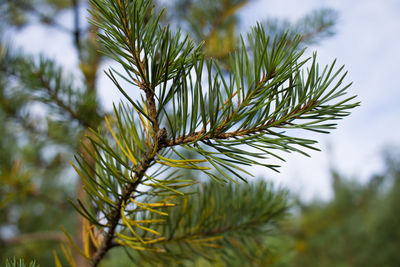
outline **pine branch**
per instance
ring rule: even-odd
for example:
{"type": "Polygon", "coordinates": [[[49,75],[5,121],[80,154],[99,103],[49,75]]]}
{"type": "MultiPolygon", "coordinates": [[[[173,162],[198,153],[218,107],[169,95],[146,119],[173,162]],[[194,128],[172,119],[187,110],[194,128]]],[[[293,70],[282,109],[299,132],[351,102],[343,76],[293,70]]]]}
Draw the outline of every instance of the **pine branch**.
{"type": "MultiPolygon", "coordinates": [[[[144,63],[140,58],[140,43],[138,46],[133,42],[136,38],[131,35],[132,31],[130,22],[130,18],[125,12],[127,3],[119,0],[117,4],[121,12],[119,18],[122,25],[122,31],[125,35],[127,48],[131,55],[130,57],[134,63],[138,70],[135,73],[139,79],[135,79],[139,88],[145,92],[146,96],[146,102],[149,108],[149,114],[153,129],[156,134],[153,136],[154,142],[140,164],[136,166],[134,177],[132,179],[134,182],[127,184],[122,190],[122,194],[115,206],[112,210],[110,214],[106,216],[108,220],[108,230],[102,243],[93,256],[91,262],[92,266],[97,266],[108,250],[113,247],[113,239],[115,235],[116,228],[121,218],[122,206],[125,205],[137,187],[142,181],[143,177],[153,161],[156,154],[161,148],[157,145],[165,143],[165,136],[160,133],[155,101],[153,92],[147,76],[145,76],[145,68],[144,63]]],[[[103,20],[93,12],[93,23],[99,27],[101,26],[100,24],[103,20]]],[[[100,8],[99,3],[93,2],[94,8],[100,8]]]]}
{"type": "Polygon", "coordinates": [[[306,110],[309,110],[317,106],[317,103],[309,103],[311,104],[306,104],[302,107],[291,111],[290,113],[286,115],[287,119],[277,123],[275,120],[271,120],[255,128],[247,129],[242,128],[232,132],[226,132],[218,133],[224,128],[224,124],[215,130],[215,133],[205,133],[205,130],[193,133],[189,135],[181,136],[172,140],[168,140],[165,145],[165,147],[176,146],[188,144],[196,142],[202,142],[206,143],[211,140],[215,140],[220,139],[220,140],[233,138],[234,139],[256,134],[263,134],[261,133],[269,134],[273,133],[270,129],[271,127],[278,128],[291,124],[291,122],[299,118],[303,115],[306,110]]]}
{"type": "MultiPolygon", "coordinates": [[[[320,71],[314,55],[311,59],[301,60],[304,50],[298,50],[301,36],[292,37],[287,34],[271,41],[261,25],[254,28],[246,40],[242,38],[240,49],[230,58],[230,74],[223,73],[219,64],[212,60],[207,60],[201,52],[201,46],[195,46],[189,37],[182,38],[180,33],[172,34],[167,27],[159,26],[160,15],[152,11],[151,1],[138,0],[133,1],[92,0],[92,23],[100,29],[99,39],[104,48],[104,53],[119,62],[125,71],[124,75],[111,69],[106,73],[130,103],[114,107],[115,117],[107,117],[105,121],[109,131],[100,130],[87,137],[89,142],[81,145],[94,161],[94,167],[83,154],[76,156],[77,165],[72,164],[84,183],[90,202],[77,201],[76,208],[91,224],[97,225],[104,238],[97,246],[94,255],[83,255],[91,260],[91,266],[97,266],[111,248],[118,244],[140,250],[162,251],[159,245],[170,242],[191,242],[213,246],[219,235],[254,228],[260,220],[273,218],[280,213],[280,201],[276,202],[278,209],[277,214],[272,210],[242,224],[238,217],[235,225],[202,228],[199,220],[196,232],[186,231],[174,232],[180,227],[175,223],[160,223],[169,220],[167,210],[172,217],[176,203],[170,200],[183,195],[182,188],[194,185],[195,179],[183,179],[178,170],[183,169],[199,170],[218,181],[234,181],[233,176],[243,180],[243,173],[248,173],[240,166],[257,164],[274,169],[278,167],[260,161],[269,155],[283,159],[270,151],[274,149],[288,152],[295,151],[306,154],[302,148],[314,148],[315,140],[291,137],[281,129],[302,129],[326,133],[335,128],[335,123],[327,122],[345,117],[359,103],[350,103],[354,97],[343,98],[349,85],[342,85],[346,74],[342,74],[343,67],[334,72],[334,63],[320,71]],[[118,76],[139,89],[141,101],[132,99],[118,81],[118,76]],[[203,159],[187,159],[177,146],[197,153],[203,159]],[[303,69],[306,64],[311,64],[307,70],[303,69]],[[214,174],[211,167],[219,173],[214,174]]],[[[257,203],[251,202],[250,207],[258,207],[257,203]]]]}
{"type": "MultiPolygon", "coordinates": [[[[134,182],[127,185],[123,188],[121,197],[120,198],[110,213],[106,217],[108,221],[107,225],[108,229],[101,244],[93,256],[91,260],[91,266],[97,266],[101,260],[110,249],[114,246],[112,241],[115,235],[116,228],[121,218],[122,205],[126,203],[141,182],[145,173],[148,169],[155,156],[155,152],[151,154],[147,155],[141,163],[135,170],[135,175],[133,179],[134,182]]],[[[155,147],[151,150],[158,152],[159,148],[155,147]]],[[[161,138],[157,141],[162,142],[161,138]]]]}
{"type": "MultiPolygon", "coordinates": [[[[139,262],[145,262],[152,266],[158,263],[171,264],[185,259],[192,263],[200,256],[214,263],[218,255],[226,255],[225,264],[229,265],[229,251],[233,251],[233,254],[244,254],[248,256],[247,261],[253,261],[251,249],[260,249],[259,244],[264,242],[268,237],[277,232],[280,226],[280,222],[286,215],[288,208],[285,191],[274,189],[272,185],[261,181],[253,183],[230,184],[223,186],[210,182],[198,186],[194,193],[178,200],[178,206],[170,211],[167,221],[162,224],[154,225],[153,229],[163,233],[164,239],[160,239],[153,243],[151,247],[141,252],[137,252],[134,257],[139,262]]],[[[151,221],[162,218],[156,214],[149,213],[142,219],[151,221]]],[[[264,248],[263,253],[269,253],[269,248],[264,248]]]]}

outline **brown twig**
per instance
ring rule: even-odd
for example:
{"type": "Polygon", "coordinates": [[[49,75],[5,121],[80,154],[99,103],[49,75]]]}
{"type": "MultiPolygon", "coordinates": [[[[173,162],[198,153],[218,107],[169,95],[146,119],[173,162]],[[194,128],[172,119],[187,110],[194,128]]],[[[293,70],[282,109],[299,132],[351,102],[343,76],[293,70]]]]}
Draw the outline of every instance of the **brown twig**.
{"type": "Polygon", "coordinates": [[[178,137],[172,140],[167,141],[162,147],[168,147],[187,144],[199,141],[203,141],[220,140],[232,138],[237,138],[254,134],[256,134],[268,131],[272,127],[278,128],[290,124],[290,122],[298,118],[307,110],[314,107],[318,102],[310,102],[301,107],[296,108],[292,110],[282,118],[280,120],[272,119],[261,125],[257,127],[249,129],[239,129],[235,131],[231,132],[226,132],[218,133],[224,126],[224,124],[218,128],[213,132],[217,134],[208,133],[204,135],[205,131],[203,130],[190,134],[178,137]]]}
{"type": "MultiPolygon", "coordinates": [[[[145,158],[138,167],[135,172],[134,179],[135,182],[129,184],[123,188],[123,192],[121,197],[116,205],[107,217],[108,219],[108,229],[100,246],[96,251],[92,258],[91,263],[92,267],[98,266],[99,263],[108,251],[110,249],[114,246],[113,241],[112,243],[114,237],[116,228],[121,218],[121,212],[123,204],[125,204],[131,196],[131,194],[135,191],[137,187],[140,183],[145,173],[150,166],[154,158],[156,153],[149,153],[145,158]]],[[[155,147],[153,149],[157,152],[159,149],[155,147]]]]}

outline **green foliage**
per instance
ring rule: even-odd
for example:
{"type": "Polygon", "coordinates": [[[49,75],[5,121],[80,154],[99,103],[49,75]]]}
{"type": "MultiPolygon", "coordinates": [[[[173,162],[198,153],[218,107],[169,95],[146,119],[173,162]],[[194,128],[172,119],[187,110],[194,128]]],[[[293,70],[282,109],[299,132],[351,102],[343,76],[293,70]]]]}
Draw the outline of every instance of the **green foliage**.
{"type": "Polygon", "coordinates": [[[4,22],[19,28],[26,26],[32,19],[32,14],[39,18],[41,22],[48,25],[52,25],[57,27],[61,26],[63,30],[67,30],[57,23],[54,17],[59,12],[68,8],[71,7],[72,3],[76,3],[79,1],[61,0],[6,0],[1,3],[0,8],[0,12],[2,13],[2,17],[0,18],[0,22],[4,22]],[[43,12],[44,9],[47,12],[43,12]]]}
{"type": "Polygon", "coordinates": [[[37,264],[36,263],[35,261],[31,261],[28,266],[23,259],[16,260],[18,259],[14,258],[10,261],[11,260],[6,260],[6,267],[37,267],[41,266],[37,264]]]}
{"type": "MultiPolygon", "coordinates": [[[[158,213],[147,212],[141,216],[143,222],[160,221],[151,229],[163,234],[164,238],[147,250],[127,250],[128,255],[140,266],[176,265],[185,266],[192,266],[193,262],[202,263],[202,266],[240,266],[250,262],[261,267],[263,263],[272,263],[276,253],[274,243],[274,235],[278,234],[280,223],[288,215],[287,191],[280,189],[274,189],[272,185],[261,181],[247,184],[243,183],[236,184],[232,183],[223,186],[214,182],[202,183],[196,186],[196,190],[182,198],[178,198],[174,201],[177,206],[172,209],[164,209],[164,212],[169,212],[168,218],[158,213]]],[[[150,235],[143,230],[137,233],[145,238],[150,235]]],[[[107,260],[103,263],[107,266],[107,260]]]]}
{"type": "Polygon", "coordinates": [[[237,49],[238,45],[238,41],[236,27],[238,20],[236,14],[238,10],[249,2],[248,0],[220,1],[200,0],[202,1],[187,1],[176,1],[178,6],[178,16],[183,17],[188,23],[188,27],[190,32],[195,39],[199,41],[205,41],[204,52],[208,57],[216,58],[222,60],[228,56],[231,52],[237,49]]]}
{"type": "Polygon", "coordinates": [[[285,32],[293,38],[297,35],[301,35],[302,41],[305,44],[315,44],[320,40],[324,38],[332,36],[335,33],[334,28],[335,23],[337,20],[338,14],[334,10],[325,8],[325,9],[314,10],[314,11],[293,23],[288,20],[276,19],[268,19],[262,23],[268,33],[273,36],[273,35],[282,36],[285,32]]]}
{"type": "Polygon", "coordinates": [[[0,59],[0,67],[2,71],[16,82],[18,82],[18,89],[12,93],[18,97],[25,96],[26,100],[26,104],[32,104],[32,102],[44,103],[48,107],[55,111],[59,123],[63,119],[69,122],[72,119],[77,121],[87,127],[97,125],[100,118],[97,112],[96,96],[93,92],[78,88],[73,82],[73,78],[65,75],[60,67],[52,60],[42,57],[37,60],[21,53],[16,53],[5,47],[0,59]]]}
{"type": "MultiPolygon", "coordinates": [[[[284,246],[279,238],[274,237],[288,209],[286,193],[261,182],[246,184],[239,182],[251,174],[248,168],[257,165],[276,170],[278,166],[268,163],[269,156],[284,160],[279,151],[306,153],[306,149],[317,149],[315,140],[295,137],[298,129],[327,133],[336,127],[335,121],[349,115],[350,110],[359,104],[346,94],[349,85],[344,83],[343,67],[336,68],[334,63],[320,69],[315,56],[305,59],[303,45],[330,31],[334,19],[323,20],[328,11],[322,11],[310,17],[286,33],[277,29],[272,36],[269,23],[256,25],[246,37],[238,37],[236,32],[237,18],[234,14],[249,1],[188,1],[187,12],[191,37],[161,22],[163,13],[156,10],[151,0],[93,0],[90,5],[92,23],[87,32],[79,27],[79,1],[45,0],[8,1],[3,7],[7,15],[0,19],[17,26],[25,26],[33,13],[45,24],[73,35],[83,79],[82,85],[75,82],[52,60],[41,57],[37,59],[2,46],[0,57],[1,113],[2,147],[1,177],[6,183],[1,188],[1,220],[5,227],[17,225],[16,230],[29,234],[3,241],[8,244],[34,238],[36,230],[52,230],[59,226],[53,217],[61,217],[69,228],[65,232],[68,246],[62,245],[61,249],[70,265],[85,265],[69,248],[73,247],[94,266],[100,264],[111,248],[126,249],[129,261],[191,265],[192,261],[201,266],[216,264],[230,266],[252,263],[260,266],[283,263],[279,250],[284,246]],[[125,102],[115,105],[113,114],[105,114],[99,107],[96,94],[96,79],[102,52],[119,64],[123,72],[112,69],[105,72],[125,98],[125,102]],[[73,175],[67,173],[66,163],[72,149],[79,151],[73,166],[83,182],[86,196],[77,192],[78,200],[72,202],[83,217],[82,238],[71,235],[72,215],[65,206],[65,199],[72,194],[63,189],[73,175]],[[57,23],[53,16],[65,8],[73,9],[75,25],[73,30],[57,23]],[[28,116],[37,104],[50,114],[39,117],[28,116]],[[214,180],[196,186],[204,174],[214,180]],[[38,214],[32,214],[31,205],[37,205],[38,214]],[[138,92],[139,98],[131,97],[133,91],[138,92]],[[46,6],[50,15],[40,12],[46,6]],[[13,136],[14,131],[23,129],[18,136],[13,136]],[[83,133],[88,136],[78,144],[83,133]],[[296,35],[293,31],[300,31],[304,36],[296,35]]],[[[23,250],[39,251],[54,249],[54,243],[49,242],[44,245],[26,245],[23,250]]],[[[57,267],[62,264],[57,251],[53,251],[57,267]]],[[[51,241],[60,240],[59,235],[50,233],[51,241]]],[[[7,249],[3,256],[17,250],[7,249]]]]}
{"type": "MultiPolygon", "coordinates": [[[[39,92],[39,88],[31,86],[34,82],[26,80],[20,83],[19,77],[13,74],[30,75],[36,69],[18,68],[25,63],[17,64],[11,56],[8,49],[3,49],[0,58],[0,101],[1,105],[0,114],[0,131],[2,138],[0,142],[1,151],[0,156],[0,178],[1,182],[0,193],[0,218],[2,235],[7,232],[9,237],[1,236],[0,245],[0,257],[3,262],[7,257],[16,256],[31,259],[33,255],[35,259],[46,265],[52,263],[52,256],[42,252],[53,248],[55,242],[62,240],[62,236],[53,233],[59,230],[59,221],[55,221],[54,218],[62,218],[62,222],[69,225],[68,229],[72,230],[73,222],[73,211],[66,200],[74,195],[69,189],[72,181],[58,176],[69,169],[68,158],[72,150],[65,149],[63,145],[72,143],[71,139],[74,135],[65,136],[66,132],[58,133],[50,129],[49,125],[58,121],[55,117],[42,118],[32,115],[35,105],[40,98],[48,97],[45,90],[39,92]],[[34,233],[42,231],[42,235],[34,233]],[[38,239],[47,241],[36,242],[38,239]],[[9,75],[11,70],[13,75],[9,75]]],[[[76,125],[71,125],[67,128],[77,130],[76,125]]],[[[58,123],[67,126],[67,121],[58,123]]]]}
{"type": "MultiPolygon", "coordinates": [[[[74,78],[65,74],[64,70],[55,61],[43,57],[33,57],[21,52],[2,40],[0,47],[0,132],[2,136],[0,159],[0,178],[1,182],[0,193],[0,258],[3,262],[8,257],[17,256],[28,260],[34,258],[44,266],[52,266],[54,262],[51,250],[64,238],[60,230],[60,224],[66,225],[68,231],[74,232],[75,222],[74,211],[66,199],[75,197],[75,184],[76,176],[68,163],[77,147],[83,128],[88,126],[95,127],[100,119],[100,111],[97,107],[95,92],[91,92],[83,88],[78,88],[74,78]]],[[[27,18],[32,18],[31,9],[23,9],[29,1],[8,1],[1,4],[1,21],[6,20],[9,14],[3,16],[5,7],[15,8],[22,14],[28,14],[27,18]]],[[[46,4],[42,1],[34,9],[46,4]]]]}
{"type": "MultiPolygon", "coordinates": [[[[204,54],[208,57],[217,58],[224,68],[229,68],[229,55],[240,47],[240,38],[238,35],[237,27],[240,21],[237,13],[242,7],[254,1],[244,0],[223,0],[219,1],[201,0],[174,0],[170,6],[166,6],[169,15],[168,20],[177,21],[181,24],[183,19],[183,28],[187,30],[195,40],[205,42],[203,49],[204,54]]],[[[294,23],[287,19],[275,18],[269,18],[261,21],[265,31],[270,37],[274,36],[281,37],[287,34],[289,39],[293,38],[297,35],[301,35],[301,44],[314,44],[321,40],[334,34],[334,28],[338,15],[333,9],[324,8],[312,12],[308,14],[294,23]]]]}
{"type": "MultiPolygon", "coordinates": [[[[355,97],[344,97],[349,86],[343,83],[346,74],[342,74],[343,66],[335,71],[335,63],[320,70],[314,54],[313,59],[302,59],[304,50],[299,50],[300,36],[289,39],[285,36],[271,40],[260,24],[254,28],[246,40],[242,38],[240,49],[230,57],[229,73],[223,73],[218,62],[204,57],[200,46],[195,46],[188,37],[182,37],[180,32],[172,33],[167,26],[159,25],[160,15],[153,10],[151,1],[126,1],[96,0],[92,3],[92,23],[101,30],[99,37],[106,55],[118,62],[124,70],[124,75],[112,69],[106,72],[118,89],[125,96],[127,103],[114,108],[115,121],[105,118],[109,133],[100,130],[89,136],[90,146],[85,146],[85,150],[96,163],[95,169],[83,154],[77,158],[76,170],[85,183],[85,189],[91,201],[85,203],[80,200],[75,204],[78,211],[97,228],[104,239],[96,243],[94,255],[81,251],[96,267],[114,243],[140,250],[162,252],[157,246],[175,234],[177,225],[168,220],[160,229],[160,215],[172,219],[175,203],[170,200],[184,194],[178,189],[192,185],[196,180],[182,177],[180,169],[199,170],[219,182],[235,181],[247,173],[243,166],[261,165],[274,169],[278,167],[264,162],[267,155],[283,159],[270,150],[295,151],[305,154],[304,148],[314,148],[315,140],[293,137],[284,131],[292,129],[302,129],[325,133],[336,127],[333,121],[349,115],[349,110],[359,105],[351,102],[355,97]],[[120,83],[119,78],[129,83],[142,94],[138,100],[132,99],[120,83]],[[179,151],[183,149],[193,152],[200,158],[188,159],[179,151]],[[147,219],[145,213],[155,216],[147,219]]],[[[207,227],[207,218],[201,217],[197,220],[206,222],[196,224],[196,217],[191,217],[188,229],[201,225],[202,233],[210,231],[207,227]]],[[[200,242],[210,242],[212,247],[218,245],[218,238],[211,236],[210,239],[194,239],[200,242]]],[[[228,221],[215,219],[210,211],[210,222],[224,223],[228,221]]],[[[266,214],[274,214],[274,206],[266,208],[266,214]]],[[[192,234],[183,230],[178,236],[192,234]]]]}
{"type": "Polygon", "coordinates": [[[300,216],[293,219],[293,228],[289,231],[294,234],[296,242],[296,254],[288,266],[334,266],[396,266],[400,260],[398,250],[400,243],[399,219],[396,212],[399,208],[399,190],[400,182],[399,156],[392,153],[386,160],[386,170],[381,174],[372,176],[368,183],[362,184],[341,176],[334,172],[333,179],[334,198],[327,202],[316,202],[302,205],[300,216]]]}

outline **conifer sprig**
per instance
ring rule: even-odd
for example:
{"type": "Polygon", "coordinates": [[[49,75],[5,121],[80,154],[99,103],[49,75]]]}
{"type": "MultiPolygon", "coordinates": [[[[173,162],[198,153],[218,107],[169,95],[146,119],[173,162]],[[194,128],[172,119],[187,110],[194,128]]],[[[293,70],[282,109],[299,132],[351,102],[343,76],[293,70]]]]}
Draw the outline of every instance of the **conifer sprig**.
{"type": "MultiPolygon", "coordinates": [[[[288,213],[289,205],[286,199],[287,194],[285,190],[275,188],[270,184],[263,181],[252,182],[248,184],[244,183],[238,184],[232,183],[222,186],[217,183],[210,181],[197,186],[194,193],[178,199],[176,207],[168,211],[168,217],[163,217],[156,213],[146,213],[144,217],[149,222],[163,219],[163,222],[153,223],[153,229],[160,233],[163,233],[163,237],[153,244],[153,250],[138,250],[132,253],[139,262],[145,262],[144,266],[151,266],[164,263],[164,265],[189,260],[192,264],[199,256],[213,263],[220,261],[227,266],[234,265],[236,261],[241,255],[245,258],[244,262],[253,262],[258,260],[250,256],[255,246],[260,247],[265,240],[265,236],[272,236],[288,213]]],[[[265,248],[264,252],[272,252],[272,248],[265,248]]]]}
{"type": "MultiPolygon", "coordinates": [[[[243,179],[243,174],[248,172],[243,166],[261,165],[275,170],[277,166],[266,163],[265,158],[272,156],[284,160],[274,150],[305,153],[304,148],[315,149],[315,140],[290,136],[290,129],[302,129],[325,133],[335,128],[333,121],[349,115],[349,110],[357,106],[353,101],[354,97],[344,97],[350,84],[344,84],[343,67],[335,70],[335,62],[320,70],[314,53],[313,58],[303,59],[304,49],[298,49],[302,37],[285,35],[275,38],[268,36],[261,25],[256,26],[241,43],[240,49],[230,57],[230,72],[222,71],[218,61],[208,59],[202,54],[201,45],[197,46],[187,37],[172,33],[168,27],[159,25],[160,14],[156,14],[152,7],[152,2],[143,0],[92,0],[93,23],[101,30],[99,36],[106,54],[122,65],[125,75],[112,69],[106,73],[127,99],[127,103],[114,108],[115,117],[106,117],[106,130],[93,131],[89,138],[91,147],[86,147],[86,152],[97,162],[94,169],[84,156],[78,156],[74,167],[84,182],[90,201],[85,202],[80,200],[75,204],[79,212],[98,228],[103,237],[100,242],[92,242],[96,245],[94,255],[84,254],[91,262],[92,266],[97,266],[109,250],[117,244],[127,246],[139,250],[160,251],[156,244],[164,242],[175,231],[181,231],[179,223],[173,230],[158,227],[162,220],[175,205],[173,199],[182,195],[182,188],[192,185],[196,180],[182,177],[180,170],[185,169],[199,170],[218,181],[243,179]],[[139,99],[131,99],[128,90],[139,90],[141,95],[139,99]],[[196,158],[187,158],[181,148],[195,152],[196,158]],[[122,78],[130,84],[128,89],[118,81],[122,78]],[[148,213],[157,217],[148,219],[148,213]]],[[[216,240],[200,239],[195,240],[206,245],[216,240]]]]}

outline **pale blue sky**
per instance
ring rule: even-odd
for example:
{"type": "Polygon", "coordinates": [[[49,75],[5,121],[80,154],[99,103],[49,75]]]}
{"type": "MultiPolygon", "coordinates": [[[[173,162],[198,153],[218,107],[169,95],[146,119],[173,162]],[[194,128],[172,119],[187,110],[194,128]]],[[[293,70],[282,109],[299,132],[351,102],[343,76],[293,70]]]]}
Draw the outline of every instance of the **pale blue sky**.
{"type": "Polygon", "coordinates": [[[377,1],[371,0],[367,1],[355,0],[351,1],[339,0],[334,1],[308,0],[299,1],[291,0],[273,1],[257,0],[243,10],[244,22],[252,24],[266,16],[280,16],[295,19],[316,8],[329,7],[336,9],[340,15],[335,36],[309,49],[318,51],[319,62],[326,64],[337,58],[339,64],[345,64],[349,73],[347,81],[353,81],[353,85],[350,89],[352,94],[357,94],[362,102],[361,106],[355,110],[351,116],[340,122],[337,130],[326,136],[318,136],[322,152],[312,153],[312,158],[305,158],[298,155],[290,156],[288,162],[283,166],[281,175],[273,175],[274,180],[280,180],[294,189],[301,191],[306,198],[317,195],[323,198],[331,194],[329,189],[330,181],[327,170],[331,162],[346,174],[364,180],[373,172],[382,169],[381,151],[386,145],[400,145],[400,102],[400,89],[398,80],[400,56],[400,1],[391,0],[377,1]],[[331,146],[331,152],[328,152],[327,146],[331,146]]]}
{"type": "MultiPolygon", "coordinates": [[[[319,140],[322,152],[311,152],[312,159],[299,155],[286,155],[287,162],[283,165],[280,175],[262,168],[257,172],[289,187],[307,199],[314,197],[326,198],[331,195],[328,169],[331,162],[346,174],[364,180],[373,172],[382,168],[381,151],[385,145],[400,145],[400,118],[400,91],[398,79],[400,56],[400,2],[395,0],[378,1],[370,0],[337,1],[305,0],[300,1],[290,0],[272,1],[256,0],[244,8],[241,12],[244,29],[269,16],[284,17],[295,20],[315,8],[326,7],[336,8],[340,15],[335,36],[322,42],[319,46],[310,47],[309,52],[317,50],[320,64],[328,64],[337,57],[339,65],[345,64],[349,73],[347,81],[353,81],[353,85],[350,89],[351,94],[357,94],[362,104],[352,115],[339,123],[339,128],[329,135],[309,134],[319,140]]],[[[72,42],[69,37],[54,30],[45,30],[36,24],[13,36],[16,46],[21,46],[28,52],[41,52],[56,59],[72,71],[76,65],[75,52],[72,47],[72,42]]],[[[100,77],[100,95],[106,107],[110,108],[113,101],[117,101],[120,96],[106,77],[100,77]]],[[[73,18],[68,14],[64,14],[59,19],[69,25],[73,18]]]]}

